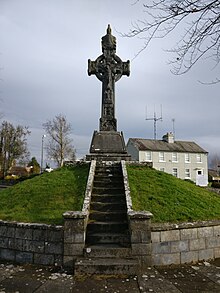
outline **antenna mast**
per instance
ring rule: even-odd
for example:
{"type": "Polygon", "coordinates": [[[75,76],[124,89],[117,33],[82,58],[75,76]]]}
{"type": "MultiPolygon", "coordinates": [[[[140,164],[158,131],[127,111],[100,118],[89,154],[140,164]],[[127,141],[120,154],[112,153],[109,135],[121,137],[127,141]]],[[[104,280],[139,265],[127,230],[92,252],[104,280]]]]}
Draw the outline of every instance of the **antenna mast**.
{"type": "Polygon", "coordinates": [[[175,140],[175,118],[172,118],[173,128],[173,134],[175,140]]]}
{"type": "Polygon", "coordinates": [[[147,115],[147,106],[146,109],[146,116],[145,120],[150,121],[148,120],[153,120],[154,122],[154,138],[156,141],[157,137],[157,131],[156,124],[158,121],[162,121],[162,104],[161,107],[161,112],[160,117],[157,117],[156,115],[155,106],[154,109],[154,116],[152,118],[148,118],[147,115]]]}

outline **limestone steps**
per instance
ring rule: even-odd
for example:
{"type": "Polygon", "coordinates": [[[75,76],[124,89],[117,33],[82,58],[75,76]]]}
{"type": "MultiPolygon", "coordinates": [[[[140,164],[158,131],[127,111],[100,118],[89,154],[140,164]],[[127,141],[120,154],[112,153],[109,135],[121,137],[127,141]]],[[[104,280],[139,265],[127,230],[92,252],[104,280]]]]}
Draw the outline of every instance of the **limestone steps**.
{"type": "Polygon", "coordinates": [[[131,249],[130,247],[121,247],[117,244],[106,244],[105,246],[101,245],[90,245],[90,246],[85,248],[84,251],[84,256],[88,258],[125,258],[130,257],[132,256],[131,249]]]}
{"type": "Polygon", "coordinates": [[[96,233],[92,232],[88,233],[87,234],[87,242],[93,244],[97,243],[102,244],[114,244],[116,243],[122,245],[128,245],[130,242],[129,235],[125,233],[121,233],[103,232],[96,233]]]}
{"type": "Polygon", "coordinates": [[[122,171],[120,163],[113,164],[108,165],[104,163],[98,163],[96,167],[90,206],[89,217],[86,230],[86,246],[84,250],[84,258],[77,259],[75,263],[75,275],[86,274],[120,274],[131,275],[136,273],[138,265],[137,259],[131,257],[132,254],[130,240],[130,235],[128,227],[127,209],[122,171]]]}
{"type": "Polygon", "coordinates": [[[113,212],[108,211],[106,212],[99,211],[95,210],[97,211],[91,211],[90,214],[89,218],[90,220],[99,221],[125,221],[127,217],[127,213],[123,210],[117,210],[113,212]]]}
{"type": "Polygon", "coordinates": [[[119,201],[113,202],[100,202],[98,199],[97,201],[93,201],[90,205],[90,209],[93,211],[106,212],[111,212],[120,211],[124,209],[124,201],[117,202],[119,201]]]}
{"type": "Polygon", "coordinates": [[[128,228],[127,223],[126,221],[122,222],[124,221],[97,221],[93,222],[90,222],[87,227],[87,232],[94,232],[98,231],[102,233],[111,232],[117,233],[123,231],[127,230],[128,228]]]}
{"type": "Polygon", "coordinates": [[[137,259],[133,258],[79,258],[75,263],[75,275],[91,274],[110,275],[116,274],[121,275],[134,275],[137,273],[138,263],[137,259]]]}

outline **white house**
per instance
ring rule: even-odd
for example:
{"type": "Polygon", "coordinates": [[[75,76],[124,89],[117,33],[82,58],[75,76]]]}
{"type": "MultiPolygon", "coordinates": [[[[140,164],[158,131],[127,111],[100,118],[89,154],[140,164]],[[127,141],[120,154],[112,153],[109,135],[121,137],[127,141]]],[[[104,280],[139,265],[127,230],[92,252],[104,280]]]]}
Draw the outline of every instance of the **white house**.
{"type": "Polygon", "coordinates": [[[208,182],[208,152],[206,151],[194,142],[186,141],[174,141],[174,137],[172,133],[168,133],[163,136],[162,140],[147,139],[135,138],[131,138],[128,140],[127,147],[128,153],[130,154],[133,161],[144,162],[151,162],[153,168],[171,174],[176,177],[183,179],[189,179],[193,181],[198,185],[203,186],[207,186],[208,182]]]}

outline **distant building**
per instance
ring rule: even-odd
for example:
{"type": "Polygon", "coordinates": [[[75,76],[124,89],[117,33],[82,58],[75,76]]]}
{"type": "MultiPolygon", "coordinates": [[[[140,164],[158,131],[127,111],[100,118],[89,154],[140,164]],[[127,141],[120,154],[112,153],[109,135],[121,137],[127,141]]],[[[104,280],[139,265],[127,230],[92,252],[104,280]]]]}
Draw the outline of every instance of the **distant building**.
{"type": "Polygon", "coordinates": [[[214,182],[220,182],[220,175],[219,171],[211,169],[209,169],[208,172],[209,181],[214,182]]]}
{"type": "Polygon", "coordinates": [[[174,141],[174,137],[172,133],[168,133],[163,136],[162,140],[147,139],[135,138],[131,138],[128,140],[127,147],[128,153],[130,154],[133,161],[144,162],[151,162],[153,168],[170,174],[181,179],[189,179],[193,181],[198,185],[203,186],[208,186],[208,152],[206,151],[194,142],[186,141],[174,141]]]}
{"type": "Polygon", "coordinates": [[[28,176],[30,171],[30,168],[26,167],[18,166],[13,166],[9,169],[8,174],[8,175],[15,176],[23,177],[24,176],[28,176]]]}

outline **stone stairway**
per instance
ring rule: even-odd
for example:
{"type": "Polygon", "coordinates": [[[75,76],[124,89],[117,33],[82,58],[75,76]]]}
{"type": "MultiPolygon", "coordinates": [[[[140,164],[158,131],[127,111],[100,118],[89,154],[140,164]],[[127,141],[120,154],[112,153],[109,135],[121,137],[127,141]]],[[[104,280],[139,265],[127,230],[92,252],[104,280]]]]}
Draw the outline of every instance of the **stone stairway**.
{"type": "Polygon", "coordinates": [[[86,245],[84,254],[84,258],[77,259],[75,263],[75,274],[81,274],[85,273],[90,274],[135,274],[137,264],[137,260],[131,257],[130,236],[128,226],[126,201],[124,187],[122,170],[120,163],[103,162],[99,162],[96,166],[90,208],[90,212],[86,232],[86,245]]]}

